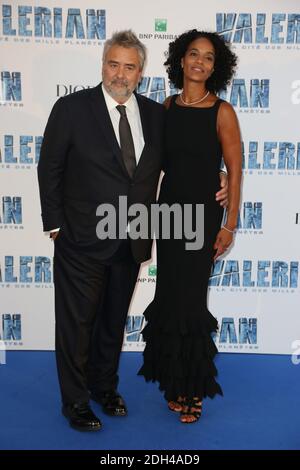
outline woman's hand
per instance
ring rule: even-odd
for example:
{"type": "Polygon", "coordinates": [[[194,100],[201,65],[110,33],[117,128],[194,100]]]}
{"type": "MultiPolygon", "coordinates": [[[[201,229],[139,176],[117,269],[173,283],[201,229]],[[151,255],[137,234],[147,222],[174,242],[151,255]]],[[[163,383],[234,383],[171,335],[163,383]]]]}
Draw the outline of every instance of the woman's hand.
{"type": "Polygon", "coordinates": [[[233,240],[233,233],[232,233],[224,228],[221,228],[217,235],[216,240],[214,245],[214,249],[217,250],[214,256],[214,261],[220,256],[225,253],[231,244],[233,240]]]}
{"type": "Polygon", "coordinates": [[[219,174],[220,178],[220,184],[221,188],[216,194],[216,201],[220,201],[219,202],[222,207],[227,208],[228,206],[228,176],[224,172],[220,172],[219,174]]]}

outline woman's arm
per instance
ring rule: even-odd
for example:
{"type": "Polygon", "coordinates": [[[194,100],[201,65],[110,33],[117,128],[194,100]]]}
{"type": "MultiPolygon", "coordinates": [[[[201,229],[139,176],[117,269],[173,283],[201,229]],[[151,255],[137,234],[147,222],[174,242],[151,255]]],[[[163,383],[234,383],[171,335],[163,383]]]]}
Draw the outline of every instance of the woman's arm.
{"type": "Polygon", "coordinates": [[[235,113],[232,107],[229,103],[224,102],[220,105],[217,121],[217,126],[218,136],[221,144],[224,161],[227,169],[228,177],[228,196],[227,219],[225,226],[219,232],[214,247],[217,251],[213,259],[215,259],[226,251],[232,242],[233,238],[233,232],[237,225],[238,214],[240,201],[240,194],[242,171],[242,152],[240,131],[238,121],[235,113]]]}
{"type": "Polygon", "coordinates": [[[240,191],[242,171],[242,150],[239,124],[234,110],[230,104],[223,102],[220,107],[217,120],[217,126],[218,134],[222,149],[224,161],[227,169],[228,177],[228,202],[226,227],[233,231],[236,228],[240,201],[240,191]]]}

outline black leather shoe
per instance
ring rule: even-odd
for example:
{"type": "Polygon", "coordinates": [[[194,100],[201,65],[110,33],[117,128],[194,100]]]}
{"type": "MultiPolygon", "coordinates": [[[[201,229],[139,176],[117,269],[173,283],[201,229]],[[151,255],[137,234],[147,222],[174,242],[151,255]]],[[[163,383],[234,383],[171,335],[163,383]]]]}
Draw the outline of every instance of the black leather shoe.
{"type": "Polygon", "coordinates": [[[115,391],[109,391],[103,393],[95,392],[91,392],[91,399],[102,405],[103,412],[111,416],[127,416],[127,408],[125,403],[122,397],[115,391]]]}
{"type": "Polygon", "coordinates": [[[101,429],[102,425],[99,419],[95,415],[88,404],[89,403],[74,403],[76,404],[63,405],[62,410],[63,415],[68,419],[71,427],[77,430],[82,431],[97,431],[101,429]]]}

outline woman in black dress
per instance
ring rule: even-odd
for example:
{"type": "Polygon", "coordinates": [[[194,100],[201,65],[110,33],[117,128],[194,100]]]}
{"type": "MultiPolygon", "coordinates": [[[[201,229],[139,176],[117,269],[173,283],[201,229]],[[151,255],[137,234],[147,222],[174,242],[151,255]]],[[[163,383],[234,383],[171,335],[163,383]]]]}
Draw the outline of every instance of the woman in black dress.
{"type": "Polygon", "coordinates": [[[241,143],[238,122],[232,106],[215,96],[220,90],[225,89],[233,75],[237,58],[218,34],[192,30],[183,34],[170,44],[166,63],[169,79],[182,93],[168,98],[165,103],[167,109],[166,130],[166,153],[165,172],[160,191],[159,204],[193,204],[204,204],[204,243],[202,248],[197,250],[186,250],[186,238],[178,239],[171,235],[171,239],[157,239],[157,280],[155,297],[144,313],[147,322],[143,335],[146,345],[144,352],[144,363],[139,372],[148,381],[158,381],[171,410],[180,412],[180,422],[189,423],[197,421],[201,414],[203,397],[212,397],[216,394],[222,394],[221,386],[214,380],[217,373],[213,360],[217,350],[211,335],[217,328],[217,321],[207,309],[207,287],[213,261],[225,252],[231,244],[237,222],[240,193],[241,169],[241,143]],[[228,203],[226,223],[220,228],[224,211],[214,197],[219,187],[219,173],[222,155],[228,171],[228,203]]]}

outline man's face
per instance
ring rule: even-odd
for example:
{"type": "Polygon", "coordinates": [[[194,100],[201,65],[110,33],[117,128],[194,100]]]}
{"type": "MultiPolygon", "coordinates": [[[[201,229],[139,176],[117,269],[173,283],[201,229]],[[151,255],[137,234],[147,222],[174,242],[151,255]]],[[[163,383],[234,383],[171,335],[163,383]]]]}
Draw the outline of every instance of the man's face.
{"type": "Polygon", "coordinates": [[[136,48],[127,48],[115,45],[108,49],[106,56],[103,62],[102,73],[103,83],[106,90],[118,103],[125,103],[137,86],[140,80],[142,71],[140,67],[140,62],[138,52],[136,48]]]}

